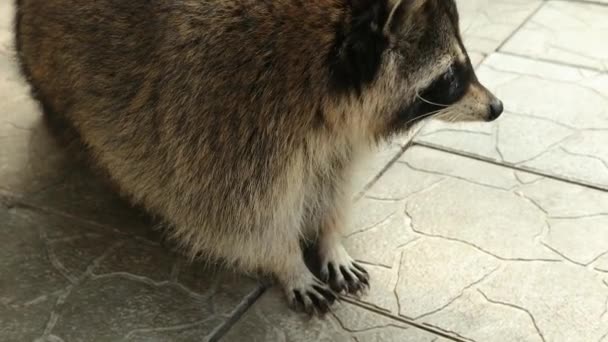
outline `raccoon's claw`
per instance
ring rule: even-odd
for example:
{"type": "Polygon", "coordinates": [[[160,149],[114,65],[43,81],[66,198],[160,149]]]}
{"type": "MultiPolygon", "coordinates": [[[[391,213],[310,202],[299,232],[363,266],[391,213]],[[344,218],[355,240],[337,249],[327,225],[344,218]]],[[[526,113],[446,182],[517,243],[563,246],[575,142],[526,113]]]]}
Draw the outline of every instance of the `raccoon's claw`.
{"type": "Polygon", "coordinates": [[[350,294],[359,294],[366,291],[370,287],[369,282],[369,273],[360,265],[356,261],[351,261],[348,263],[337,266],[332,262],[329,263],[323,266],[321,270],[321,279],[330,285],[333,290],[339,293],[344,292],[350,294]]]}
{"type": "Polygon", "coordinates": [[[293,289],[290,298],[289,298],[291,306],[298,311],[303,311],[310,315],[317,315],[322,316],[330,311],[331,307],[338,298],[336,294],[326,285],[315,279],[314,284],[312,284],[302,288],[293,289]]]}

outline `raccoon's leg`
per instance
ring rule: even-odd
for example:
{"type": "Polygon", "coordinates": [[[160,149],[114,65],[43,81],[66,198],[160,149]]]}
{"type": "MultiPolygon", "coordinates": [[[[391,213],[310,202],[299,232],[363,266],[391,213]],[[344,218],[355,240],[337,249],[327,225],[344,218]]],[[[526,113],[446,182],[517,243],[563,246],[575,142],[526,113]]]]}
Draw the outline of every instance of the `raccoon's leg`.
{"type": "Polygon", "coordinates": [[[347,253],[341,241],[342,236],[340,227],[343,222],[334,217],[329,217],[321,227],[318,242],[318,249],[321,265],[320,273],[321,279],[331,286],[332,289],[337,292],[344,292],[352,294],[358,294],[369,288],[369,273],[347,253]]]}
{"type": "Polygon", "coordinates": [[[294,309],[304,311],[310,314],[323,314],[329,311],[330,307],[336,300],[337,296],[328,285],[319,280],[306,266],[302,248],[300,244],[301,231],[298,225],[300,221],[298,209],[289,210],[289,205],[278,212],[276,217],[271,221],[258,225],[241,230],[237,230],[229,235],[229,231],[222,234],[212,234],[210,229],[201,230],[200,244],[196,243],[198,250],[206,251],[213,256],[226,260],[245,271],[255,273],[260,272],[274,278],[282,288],[290,306],[294,309]]]}
{"type": "Polygon", "coordinates": [[[342,189],[336,188],[342,184],[325,184],[327,195],[325,205],[321,214],[322,215],[318,235],[317,245],[320,262],[320,278],[332,287],[335,292],[344,292],[352,294],[358,294],[369,288],[369,273],[347,253],[341,241],[343,230],[346,224],[346,219],[345,210],[349,202],[343,194],[342,189]]]}
{"type": "Polygon", "coordinates": [[[287,254],[283,253],[282,257],[285,262],[281,265],[274,265],[276,266],[273,272],[283,287],[290,306],[296,310],[302,310],[310,314],[316,313],[322,315],[328,312],[331,306],[337,300],[337,295],[324,283],[317,278],[307,267],[304,261],[302,252],[298,241],[289,241],[287,254]]]}
{"type": "Polygon", "coordinates": [[[309,269],[305,264],[304,255],[300,242],[301,234],[299,227],[302,221],[298,210],[291,211],[286,209],[280,211],[285,216],[279,218],[264,229],[258,237],[249,240],[247,247],[235,252],[241,254],[247,250],[255,259],[256,267],[273,275],[278,281],[282,287],[289,303],[292,308],[312,314],[324,314],[329,311],[330,307],[336,300],[337,296],[328,285],[319,280],[309,269]]]}

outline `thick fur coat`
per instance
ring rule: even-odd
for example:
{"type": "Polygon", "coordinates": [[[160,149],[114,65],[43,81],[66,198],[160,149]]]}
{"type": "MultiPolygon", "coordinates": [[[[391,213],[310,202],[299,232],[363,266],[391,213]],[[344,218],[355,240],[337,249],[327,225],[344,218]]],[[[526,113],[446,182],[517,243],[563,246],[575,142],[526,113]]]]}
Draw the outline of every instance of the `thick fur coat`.
{"type": "Polygon", "coordinates": [[[95,162],[128,197],[168,223],[171,233],[191,255],[223,259],[245,271],[261,271],[275,276],[292,304],[312,312],[327,312],[337,292],[358,293],[368,285],[368,273],[347,254],[340,242],[341,231],[348,226],[349,179],[357,160],[376,142],[407,131],[413,124],[430,115],[452,120],[489,120],[501,113],[501,103],[477,82],[458,30],[458,16],[453,0],[154,0],[96,0],[18,0],[16,26],[18,51],[24,73],[48,116],[62,119],[72,127],[95,162]],[[318,279],[303,263],[301,241],[314,241],[321,264],[318,279]]]}

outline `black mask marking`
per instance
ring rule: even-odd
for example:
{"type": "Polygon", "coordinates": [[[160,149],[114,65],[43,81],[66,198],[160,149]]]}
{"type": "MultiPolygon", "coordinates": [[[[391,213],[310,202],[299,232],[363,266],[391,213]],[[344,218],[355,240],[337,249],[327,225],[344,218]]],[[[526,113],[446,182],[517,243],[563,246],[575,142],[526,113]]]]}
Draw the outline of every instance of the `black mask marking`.
{"type": "Polygon", "coordinates": [[[466,63],[456,62],[451,65],[446,72],[433,81],[427,88],[423,90],[415,100],[408,106],[399,112],[397,119],[391,126],[395,130],[400,130],[407,129],[420,120],[426,117],[431,113],[441,110],[459,101],[464,95],[467,89],[476,78],[472,66],[468,60],[466,63]]]}

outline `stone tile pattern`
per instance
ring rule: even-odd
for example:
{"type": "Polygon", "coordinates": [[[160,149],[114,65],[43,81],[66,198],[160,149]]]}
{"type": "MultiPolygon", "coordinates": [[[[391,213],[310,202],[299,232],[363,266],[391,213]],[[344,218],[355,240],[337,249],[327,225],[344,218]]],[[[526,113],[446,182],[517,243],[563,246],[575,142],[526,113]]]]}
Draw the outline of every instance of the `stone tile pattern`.
{"type": "Polygon", "coordinates": [[[561,178],[608,189],[608,150],[604,147],[608,142],[608,74],[600,72],[543,62],[502,54],[494,54],[485,60],[478,70],[478,77],[504,101],[506,113],[492,124],[449,124],[435,121],[425,126],[415,140],[423,144],[478,157],[561,178]]]}
{"type": "Polygon", "coordinates": [[[510,37],[527,18],[542,4],[542,0],[479,0],[475,1],[467,0],[457,1],[460,15],[460,26],[463,37],[464,43],[472,59],[473,65],[477,65],[484,57],[493,52],[501,46],[506,39],[510,37]]]}
{"type": "Polygon", "coordinates": [[[284,307],[280,294],[276,291],[271,291],[263,295],[261,299],[252,306],[222,340],[228,342],[236,342],[245,341],[258,342],[275,341],[304,342],[311,341],[362,342],[445,342],[450,340],[410,326],[404,323],[364,309],[359,306],[343,302],[329,316],[322,319],[314,318],[310,319],[301,315],[285,314],[284,307]]]}
{"type": "Polygon", "coordinates": [[[366,264],[374,279],[370,293],[359,300],[367,305],[419,323],[428,325],[466,340],[489,341],[501,336],[510,341],[597,341],[608,332],[606,265],[608,258],[608,235],[607,224],[608,193],[546,178],[422,147],[415,146],[407,151],[365,194],[358,202],[356,227],[347,238],[347,246],[362,263],[366,264]]]}
{"type": "Polygon", "coordinates": [[[152,336],[158,340],[199,341],[211,336],[215,329],[225,323],[235,309],[246,304],[251,296],[255,296],[260,287],[253,280],[218,269],[199,264],[188,264],[180,257],[174,255],[156,241],[134,236],[127,230],[116,230],[82,221],[19,207],[9,208],[2,204],[0,208],[0,265],[3,275],[0,281],[0,339],[4,341],[48,340],[59,341],[107,341],[147,339],[152,336]]]}
{"type": "Polygon", "coordinates": [[[504,46],[503,51],[509,52],[536,58],[558,62],[583,66],[604,71],[608,71],[608,45],[605,40],[608,35],[608,22],[606,18],[608,14],[608,3],[604,0],[599,4],[583,3],[576,1],[572,2],[566,1],[548,1],[541,10],[536,13],[504,46]]]}

